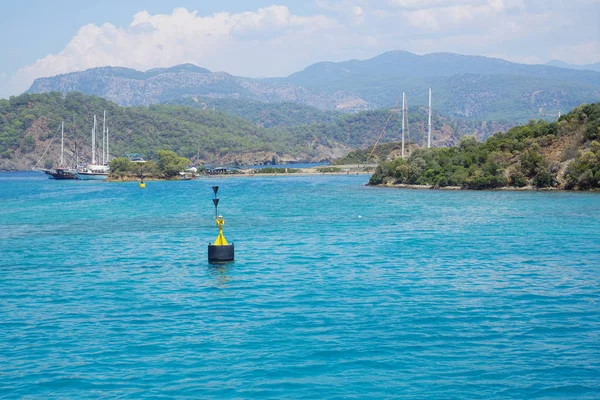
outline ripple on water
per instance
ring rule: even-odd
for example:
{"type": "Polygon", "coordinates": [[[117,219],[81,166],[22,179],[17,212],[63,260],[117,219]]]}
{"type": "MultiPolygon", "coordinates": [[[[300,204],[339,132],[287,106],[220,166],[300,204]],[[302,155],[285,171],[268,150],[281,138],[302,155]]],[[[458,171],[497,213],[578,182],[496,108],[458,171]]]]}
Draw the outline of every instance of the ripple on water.
{"type": "Polygon", "coordinates": [[[143,193],[133,184],[67,183],[25,178],[11,180],[0,196],[0,398],[191,397],[260,398],[600,398],[600,327],[599,286],[600,246],[595,238],[600,227],[600,197],[591,194],[411,191],[364,188],[365,176],[230,179],[183,182],[151,182],[143,193]],[[206,244],[214,239],[210,185],[221,184],[221,211],[227,217],[226,236],[236,243],[236,263],[218,266],[206,264],[206,244]]]}

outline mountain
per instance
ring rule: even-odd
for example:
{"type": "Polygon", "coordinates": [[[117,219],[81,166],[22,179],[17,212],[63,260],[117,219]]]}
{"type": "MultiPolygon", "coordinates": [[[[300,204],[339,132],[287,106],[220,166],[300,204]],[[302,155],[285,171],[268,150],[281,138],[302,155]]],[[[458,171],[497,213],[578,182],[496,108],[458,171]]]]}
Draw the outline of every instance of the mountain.
{"type": "MultiPolygon", "coordinates": [[[[338,157],[349,151],[349,147],[330,139],[322,132],[306,134],[273,128],[267,129],[240,118],[217,111],[196,109],[182,106],[153,105],[148,107],[123,107],[102,98],[74,93],[69,93],[63,97],[60,93],[55,92],[47,94],[25,94],[6,100],[0,99],[0,170],[21,170],[55,164],[60,154],[60,122],[65,121],[65,157],[68,165],[91,161],[91,133],[93,115],[101,116],[106,109],[109,130],[111,155],[116,156],[128,153],[139,153],[148,158],[155,158],[157,151],[164,149],[171,150],[198,163],[231,163],[250,164],[277,161],[322,161],[338,157]]],[[[100,144],[101,128],[98,128],[97,139],[100,144]]]]}
{"type": "Polygon", "coordinates": [[[102,67],[45,78],[37,78],[26,93],[46,93],[55,91],[63,93],[78,92],[102,97],[123,106],[136,105],[147,105],[177,101],[189,98],[201,97],[252,100],[270,103],[289,102],[304,104],[324,110],[341,109],[347,108],[354,111],[367,108],[366,102],[349,93],[342,91],[336,91],[326,94],[283,82],[277,83],[259,79],[253,79],[234,76],[224,72],[214,72],[189,64],[166,68],[154,69],[144,72],[118,67],[102,67]]]}
{"type": "Polygon", "coordinates": [[[36,79],[28,93],[42,93],[56,91],[63,93],[77,91],[103,97],[121,105],[144,105],[204,98],[245,100],[267,103],[295,103],[312,106],[321,110],[335,110],[353,112],[393,106],[403,91],[407,91],[409,105],[425,105],[427,101],[427,89],[432,86],[434,108],[445,115],[473,120],[505,120],[515,123],[541,118],[552,119],[559,113],[585,102],[592,102],[600,98],[600,72],[560,68],[555,66],[518,64],[495,58],[444,53],[418,55],[403,51],[392,51],[367,60],[354,60],[343,62],[323,62],[314,64],[301,71],[284,78],[253,79],[234,76],[224,72],[213,72],[190,64],[141,72],[125,68],[105,67],[51,77],[36,79]]]}
{"type": "Polygon", "coordinates": [[[393,51],[364,61],[328,62],[314,64],[304,70],[279,80],[327,93],[339,90],[348,91],[365,100],[372,107],[395,104],[402,91],[406,91],[409,104],[427,104],[427,87],[433,87],[434,108],[445,114],[472,119],[505,119],[514,122],[540,118],[551,118],[561,111],[572,108],[584,102],[595,102],[600,96],[600,73],[592,71],[577,71],[551,66],[518,64],[499,59],[477,56],[469,56],[447,53],[434,53],[421,56],[403,51],[393,51]]]}
{"type": "Polygon", "coordinates": [[[545,64],[547,65],[554,66],[562,68],[574,69],[579,70],[589,70],[596,71],[600,72],[600,62],[595,63],[591,64],[578,65],[576,64],[571,64],[558,60],[552,60],[545,64]]]}
{"type": "Polygon", "coordinates": [[[560,118],[558,122],[533,121],[526,125],[513,128],[506,133],[500,133],[490,137],[484,142],[478,142],[472,137],[462,138],[456,147],[414,150],[407,158],[398,157],[393,160],[380,163],[370,180],[372,185],[393,184],[424,185],[436,187],[457,186],[467,189],[490,189],[502,187],[554,188],[584,190],[600,188],[600,103],[582,105],[560,118]]]}
{"type": "MultiPolygon", "coordinates": [[[[198,163],[241,164],[254,164],[270,162],[289,162],[333,160],[353,149],[371,148],[389,118],[381,143],[397,140],[401,137],[401,124],[398,109],[382,109],[351,114],[324,112],[310,107],[286,103],[270,104],[231,99],[217,99],[209,109],[204,102],[191,101],[196,107],[177,105],[153,105],[146,107],[123,107],[99,97],[73,93],[62,95],[56,92],[42,94],[25,94],[0,101],[0,170],[28,169],[36,165],[54,164],[59,154],[57,135],[61,121],[66,121],[65,151],[68,164],[89,161],[91,153],[90,132],[93,115],[101,115],[106,109],[111,139],[111,154],[115,156],[127,153],[140,153],[147,158],[153,158],[159,149],[171,150],[198,163]],[[232,115],[235,111],[246,119],[232,115]],[[280,121],[274,125],[268,121],[280,121]]],[[[456,119],[433,112],[432,142],[436,147],[456,144],[462,135],[471,134],[483,139],[496,132],[506,130],[511,124],[456,119]]],[[[426,130],[427,108],[414,106],[408,110],[407,139],[416,147],[423,144],[426,130]]]]}

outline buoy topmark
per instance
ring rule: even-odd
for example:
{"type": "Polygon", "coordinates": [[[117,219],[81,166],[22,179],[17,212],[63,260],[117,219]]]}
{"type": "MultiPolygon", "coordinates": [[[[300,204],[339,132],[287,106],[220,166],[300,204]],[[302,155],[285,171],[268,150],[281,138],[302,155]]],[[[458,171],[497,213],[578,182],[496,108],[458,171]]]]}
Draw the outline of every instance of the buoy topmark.
{"type": "Polygon", "coordinates": [[[224,218],[218,214],[218,207],[219,199],[217,198],[218,186],[212,186],[215,197],[213,201],[215,208],[215,219],[216,225],[219,230],[219,234],[214,242],[214,243],[208,245],[208,261],[212,263],[217,262],[227,262],[234,261],[234,243],[229,244],[223,234],[224,218]]]}

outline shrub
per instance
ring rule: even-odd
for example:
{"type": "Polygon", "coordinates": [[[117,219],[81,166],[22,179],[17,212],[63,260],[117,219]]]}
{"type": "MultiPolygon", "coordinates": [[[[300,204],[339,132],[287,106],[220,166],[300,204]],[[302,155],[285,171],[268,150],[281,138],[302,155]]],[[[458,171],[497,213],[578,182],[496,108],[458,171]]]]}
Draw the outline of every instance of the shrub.
{"type": "Polygon", "coordinates": [[[527,185],[527,180],[523,174],[519,169],[515,168],[513,168],[509,173],[509,177],[508,181],[510,186],[519,187],[523,187],[527,185]]]}
{"type": "Polygon", "coordinates": [[[541,188],[548,187],[552,186],[554,182],[554,178],[549,172],[546,167],[541,166],[536,169],[535,175],[533,178],[533,183],[536,187],[541,188]]]}
{"type": "Polygon", "coordinates": [[[129,158],[123,157],[117,157],[110,161],[110,169],[111,173],[123,175],[132,172],[133,166],[134,168],[134,164],[129,158]]]}
{"type": "Polygon", "coordinates": [[[320,168],[317,168],[317,171],[323,173],[334,173],[341,172],[341,168],[337,167],[324,167],[320,168]]]}

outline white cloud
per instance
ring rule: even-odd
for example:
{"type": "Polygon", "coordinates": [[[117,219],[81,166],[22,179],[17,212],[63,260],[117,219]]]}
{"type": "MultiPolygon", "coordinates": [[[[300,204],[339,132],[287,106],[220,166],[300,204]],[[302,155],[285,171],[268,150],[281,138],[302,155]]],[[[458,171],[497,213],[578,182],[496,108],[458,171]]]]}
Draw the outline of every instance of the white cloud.
{"type": "Polygon", "coordinates": [[[307,64],[317,57],[325,57],[337,48],[342,54],[345,47],[355,47],[365,43],[370,38],[359,38],[347,30],[334,19],[322,15],[300,16],[292,14],[287,7],[276,5],[259,9],[255,12],[232,13],[222,12],[204,17],[183,8],[177,8],[169,15],[162,14],[152,15],[146,11],[137,12],[128,27],[118,27],[108,23],[99,26],[92,24],[83,26],[61,52],[47,56],[26,67],[20,69],[10,78],[14,90],[24,91],[35,78],[103,66],[121,66],[144,70],[156,67],[164,67],[182,63],[193,63],[210,69],[245,75],[280,75],[292,73],[300,63],[307,64]]]}

